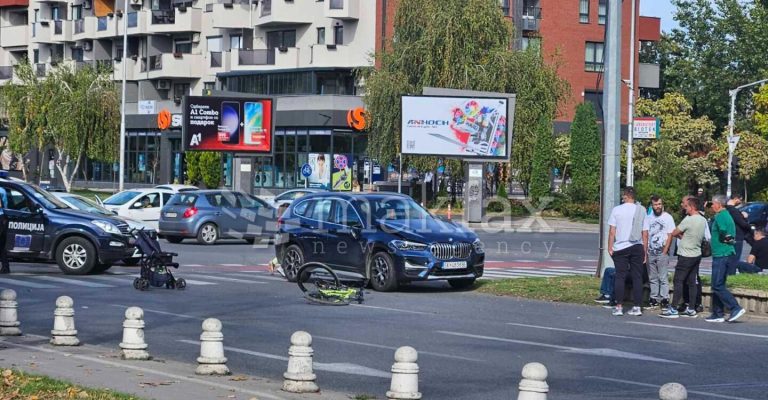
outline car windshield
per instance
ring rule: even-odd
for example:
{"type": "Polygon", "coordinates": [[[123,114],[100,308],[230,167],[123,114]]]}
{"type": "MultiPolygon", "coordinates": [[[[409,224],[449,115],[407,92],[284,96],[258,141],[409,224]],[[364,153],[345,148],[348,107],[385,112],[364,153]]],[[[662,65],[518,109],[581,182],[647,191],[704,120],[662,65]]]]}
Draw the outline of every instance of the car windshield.
{"type": "Polygon", "coordinates": [[[115,215],[114,213],[99,205],[95,202],[91,200],[82,197],[76,196],[67,196],[63,198],[69,203],[72,204],[74,208],[92,213],[111,216],[115,215]]]}
{"type": "Polygon", "coordinates": [[[70,207],[54,196],[48,192],[39,187],[35,185],[30,185],[31,190],[36,200],[41,203],[47,208],[52,209],[65,209],[70,207]]]}
{"type": "Polygon", "coordinates": [[[365,219],[372,218],[376,220],[420,220],[433,218],[432,216],[422,207],[410,198],[404,198],[399,197],[388,197],[359,199],[356,201],[365,219]]]}
{"type": "Polygon", "coordinates": [[[140,194],[140,192],[134,191],[125,191],[116,194],[106,199],[104,202],[105,205],[114,205],[119,206],[127,203],[140,194]]]}

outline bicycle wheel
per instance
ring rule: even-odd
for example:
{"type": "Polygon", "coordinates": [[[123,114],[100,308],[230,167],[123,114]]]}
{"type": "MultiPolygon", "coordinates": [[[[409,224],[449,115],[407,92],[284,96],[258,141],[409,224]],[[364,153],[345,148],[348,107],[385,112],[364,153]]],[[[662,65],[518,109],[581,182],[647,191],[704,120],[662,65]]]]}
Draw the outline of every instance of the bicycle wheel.
{"type": "Polygon", "coordinates": [[[326,305],[348,305],[350,301],[348,297],[338,292],[345,290],[340,284],[338,277],[327,265],[321,263],[311,262],[300,267],[296,275],[297,284],[304,294],[304,296],[309,302],[326,305]]]}

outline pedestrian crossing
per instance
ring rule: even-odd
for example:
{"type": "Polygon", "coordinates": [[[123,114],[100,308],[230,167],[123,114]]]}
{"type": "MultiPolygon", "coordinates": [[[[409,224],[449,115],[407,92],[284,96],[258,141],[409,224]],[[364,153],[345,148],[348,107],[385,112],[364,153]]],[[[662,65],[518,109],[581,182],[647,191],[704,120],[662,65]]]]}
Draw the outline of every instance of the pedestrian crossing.
{"type": "Polygon", "coordinates": [[[572,276],[576,275],[587,276],[593,276],[595,272],[595,267],[551,267],[543,267],[541,268],[485,268],[482,279],[490,280],[497,279],[514,279],[518,278],[547,277],[572,276]]]}

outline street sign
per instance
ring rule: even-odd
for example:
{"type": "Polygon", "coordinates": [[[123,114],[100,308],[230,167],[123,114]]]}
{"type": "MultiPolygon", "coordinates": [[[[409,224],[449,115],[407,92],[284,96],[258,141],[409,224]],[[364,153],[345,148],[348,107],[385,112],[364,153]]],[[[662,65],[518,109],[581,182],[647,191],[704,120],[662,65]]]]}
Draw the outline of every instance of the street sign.
{"type": "Polygon", "coordinates": [[[736,136],[736,135],[728,138],[729,151],[732,152],[734,152],[737,146],[740,139],[740,136],[736,136]]]}
{"type": "Polygon", "coordinates": [[[658,139],[660,134],[660,121],[658,118],[650,117],[636,117],[633,121],[633,139],[658,139]]]}
{"type": "Polygon", "coordinates": [[[311,176],[312,172],[313,172],[311,166],[307,163],[306,163],[302,166],[301,171],[302,175],[306,178],[310,176],[311,176]]]}

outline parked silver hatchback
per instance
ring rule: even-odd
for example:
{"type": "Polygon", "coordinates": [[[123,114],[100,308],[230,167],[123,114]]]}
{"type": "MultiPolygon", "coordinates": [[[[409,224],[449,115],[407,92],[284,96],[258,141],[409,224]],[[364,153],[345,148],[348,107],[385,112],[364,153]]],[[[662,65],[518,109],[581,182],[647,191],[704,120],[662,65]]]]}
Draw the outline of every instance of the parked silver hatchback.
{"type": "Polygon", "coordinates": [[[242,239],[252,244],[258,239],[270,239],[275,232],[276,222],[275,208],[265,202],[246,193],[224,190],[198,190],[184,192],[174,195],[161,212],[159,223],[159,234],[172,243],[179,243],[186,238],[196,238],[200,244],[213,245],[220,239],[227,238],[242,239]]]}

